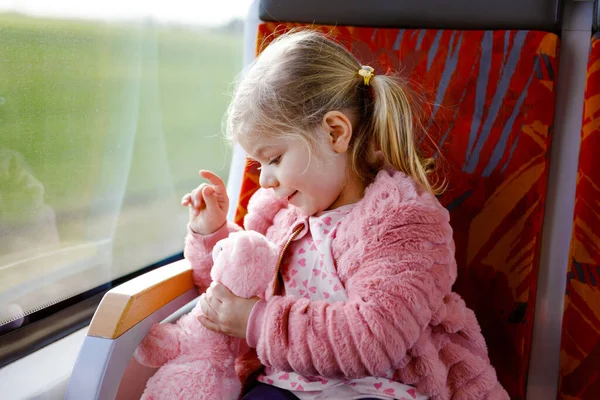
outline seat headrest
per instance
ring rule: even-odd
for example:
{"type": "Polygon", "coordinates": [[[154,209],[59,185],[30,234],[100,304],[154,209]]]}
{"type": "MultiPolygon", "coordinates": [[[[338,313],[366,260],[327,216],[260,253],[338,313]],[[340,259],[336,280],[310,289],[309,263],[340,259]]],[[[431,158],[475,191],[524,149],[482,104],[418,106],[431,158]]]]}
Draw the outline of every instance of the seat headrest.
{"type": "Polygon", "coordinates": [[[378,0],[260,0],[259,17],[264,21],[312,23],[326,25],[344,25],[378,27],[478,30],[534,30],[559,32],[559,22],[563,1],[557,0],[378,0]]]}

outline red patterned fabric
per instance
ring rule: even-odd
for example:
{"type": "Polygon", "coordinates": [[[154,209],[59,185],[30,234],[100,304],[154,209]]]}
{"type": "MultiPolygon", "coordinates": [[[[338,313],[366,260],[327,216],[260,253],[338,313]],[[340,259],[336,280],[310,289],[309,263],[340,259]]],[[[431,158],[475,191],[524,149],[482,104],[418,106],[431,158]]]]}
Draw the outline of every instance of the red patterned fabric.
{"type": "MultiPolygon", "coordinates": [[[[431,100],[424,123],[443,153],[442,170],[449,182],[449,189],[439,198],[451,213],[459,272],[455,288],[476,313],[489,346],[491,360],[502,383],[513,399],[524,399],[530,349],[546,188],[550,131],[553,119],[557,68],[558,36],[549,33],[528,31],[475,31],[382,29],[326,26],[315,29],[329,33],[356,55],[361,62],[375,67],[376,74],[400,70],[420,93],[426,93],[431,100]]],[[[257,171],[248,167],[236,220],[241,225],[248,199],[258,187],[257,171]]],[[[258,51],[279,33],[298,24],[279,25],[266,23],[259,26],[258,51]]]]}
{"type": "Polygon", "coordinates": [[[578,172],[573,227],[564,311],[561,350],[559,399],[568,399],[595,400],[600,399],[600,169],[597,158],[600,150],[600,35],[597,34],[592,43],[588,67],[578,172]]]}

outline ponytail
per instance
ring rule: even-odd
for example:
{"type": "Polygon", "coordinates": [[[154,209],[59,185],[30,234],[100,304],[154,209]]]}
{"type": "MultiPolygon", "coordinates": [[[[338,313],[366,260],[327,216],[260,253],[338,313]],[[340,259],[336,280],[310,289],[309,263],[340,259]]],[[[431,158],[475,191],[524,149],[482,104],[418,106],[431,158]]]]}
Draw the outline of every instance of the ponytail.
{"type": "MultiPolygon", "coordinates": [[[[376,148],[382,153],[384,162],[412,177],[416,181],[424,188],[434,194],[441,194],[444,184],[431,183],[430,176],[434,168],[434,158],[424,158],[418,148],[418,143],[421,138],[418,133],[421,129],[420,120],[415,114],[411,105],[415,100],[410,97],[408,92],[395,76],[377,75],[371,80],[370,85],[373,89],[373,103],[371,109],[371,116],[370,127],[376,148]]],[[[423,130],[422,134],[428,137],[427,133],[423,130]]]]}

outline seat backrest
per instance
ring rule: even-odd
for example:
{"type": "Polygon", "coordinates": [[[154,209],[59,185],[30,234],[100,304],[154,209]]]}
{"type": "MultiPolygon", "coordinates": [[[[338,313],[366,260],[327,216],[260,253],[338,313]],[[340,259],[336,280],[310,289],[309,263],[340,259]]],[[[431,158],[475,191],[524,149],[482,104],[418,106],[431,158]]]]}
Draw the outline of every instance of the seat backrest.
{"type": "Polygon", "coordinates": [[[596,33],[592,39],[588,66],[578,171],[572,236],[567,275],[567,282],[564,311],[561,349],[559,399],[575,399],[591,400],[600,398],[600,206],[600,168],[596,159],[600,150],[600,33],[596,33]]]}
{"type": "MultiPolygon", "coordinates": [[[[459,272],[455,289],[476,313],[489,347],[490,357],[501,381],[513,399],[524,399],[531,342],[547,181],[549,152],[557,75],[559,37],[551,32],[526,30],[526,24],[516,24],[513,30],[484,30],[430,29],[407,29],[345,26],[342,21],[336,20],[337,26],[310,25],[315,29],[329,34],[353,52],[362,63],[374,66],[377,73],[396,70],[413,82],[418,82],[417,88],[431,94],[431,104],[424,124],[441,149],[443,170],[449,182],[448,190],[439,198],[451,213],[459,272]]],[[[300,25],[296,23],[267,22],[260,25],[257,38],[259,51],[281,32],[300,25]]],[[[258,171],[249,164],[243,183],[241,205],[235,222],[242,223],[248,198],[258,187],[258,171]]],[[[262,18],[279,19],[276,8],[263,10],[262,18]]],[[[318,22],[318,7],[311,17],[318,22]]],[[[266,5],[287,2],[263,1],[266,5]]],[[[430,20],[425,26],[436,26],[430,20]]],[[[419,21],[413,21],[412,26],[419,26],[419,21]]],[[[491,29],[499,27],[489,22],[491,29]]]]}

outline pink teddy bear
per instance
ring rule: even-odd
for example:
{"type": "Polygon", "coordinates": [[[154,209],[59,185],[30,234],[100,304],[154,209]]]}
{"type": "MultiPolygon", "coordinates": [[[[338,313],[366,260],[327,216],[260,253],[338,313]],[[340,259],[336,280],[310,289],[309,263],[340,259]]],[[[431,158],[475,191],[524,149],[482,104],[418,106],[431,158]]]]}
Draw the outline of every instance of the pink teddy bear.
{"type": "MultiPolygon", "coordinates": [[[[197,305],[190,313],[183,316],[175,323],[155,324],[136,350],[134,356],[139,363],[151,367],[161,367],[148,381],[141,400],[178,399],[238,399],[241,392],[241,384],[235,370],[235,361],[242,340],[205,329],[196,318],[202,313],[197,305]]],[[[253,231],[232,232],[227,239],[219,241],[215,246],[212,254],[214,263],[211,273],[212,280],[221,282],[239,297],[249,298],[256,296],[264,298],[267,286],[274,276],[278,255],[277,248],[262,235],[253,231]]]]}

